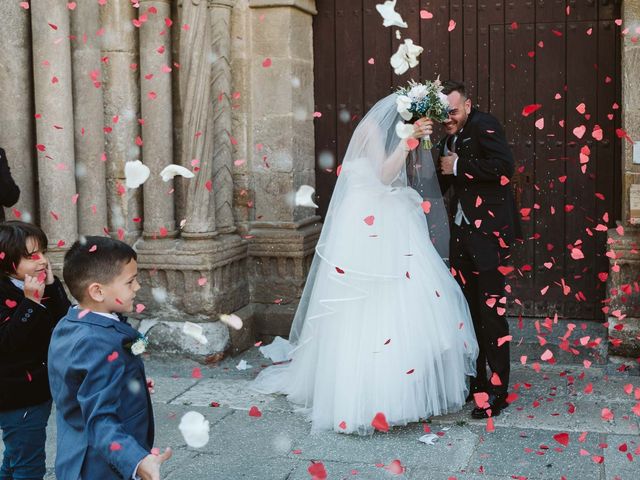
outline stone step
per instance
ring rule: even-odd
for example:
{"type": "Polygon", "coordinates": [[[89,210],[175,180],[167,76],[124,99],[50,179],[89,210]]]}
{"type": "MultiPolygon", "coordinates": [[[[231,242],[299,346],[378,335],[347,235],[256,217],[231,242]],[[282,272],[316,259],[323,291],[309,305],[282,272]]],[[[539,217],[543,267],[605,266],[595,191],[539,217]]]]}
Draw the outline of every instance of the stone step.
{"type": "Polygon", "coordinates": [[[511,342],[511,361],[520,362],[522,356],[526,356],[529,364],[536,361],[542,362],[541,357],[548,348],[553,354],[556,364],[565,364],[569,365],[582,364],[586,359],[594,364],[605,365],[608,361],[608,332],[601,322],[597,321],[566,319],[558,319],[556,324],[552,318],[549,322],[542,318],[524,318],[520,320],[514,317],[509,317],[510,333],[513,338],[511,342]],[[570,352],[560,347],[569,328],[574,328],[568,337],[570,352]],[[579,340],[588,338],[587,344],[583,346],[579,340]]]}

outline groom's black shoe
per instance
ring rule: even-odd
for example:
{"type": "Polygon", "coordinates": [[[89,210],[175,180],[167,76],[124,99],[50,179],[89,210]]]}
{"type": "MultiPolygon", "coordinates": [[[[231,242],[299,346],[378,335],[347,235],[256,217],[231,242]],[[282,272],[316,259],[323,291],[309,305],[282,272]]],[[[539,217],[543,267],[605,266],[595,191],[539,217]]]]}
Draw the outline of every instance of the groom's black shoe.
{"type": "Polygon", "coordinates": [[[487,408],[481,408],[476,406],[471,413],[471,417],[475,419],[483,419],[500,415],[501,411],[507,407],[508,407],[508,403],[506,402],[507,394],[491,394],[488,400],[488,404],[489,404],[487,408]]]}

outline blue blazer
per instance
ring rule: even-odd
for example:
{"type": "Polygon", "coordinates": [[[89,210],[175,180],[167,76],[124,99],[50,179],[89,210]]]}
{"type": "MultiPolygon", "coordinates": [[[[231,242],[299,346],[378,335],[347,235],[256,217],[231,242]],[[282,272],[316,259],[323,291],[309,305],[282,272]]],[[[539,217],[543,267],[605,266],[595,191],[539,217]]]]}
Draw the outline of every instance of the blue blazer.
{"type": "Polygon", "coordinates": [[[57,438],[56,477],[61,480],[131,479],[137,464],[150,453],[154,438],[153,413],[142,358],[131,353],[130,346],[139,336],[138,332],[127,323],[90,312],[80,318],[80,309],[72,307],[54,330],[49,349],[48,366],[51,393],[56,406],[57,438]]]}

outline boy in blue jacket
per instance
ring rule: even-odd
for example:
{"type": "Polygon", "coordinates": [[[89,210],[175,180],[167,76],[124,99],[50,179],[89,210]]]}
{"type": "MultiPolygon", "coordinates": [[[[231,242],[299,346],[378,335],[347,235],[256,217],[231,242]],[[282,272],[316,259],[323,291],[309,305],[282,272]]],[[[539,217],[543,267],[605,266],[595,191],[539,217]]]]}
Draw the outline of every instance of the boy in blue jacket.
{"type": "Polygon", "coordinates": [[[141,354],[146,344],[145,339],[129,325],[122,314],[132,311],[135,296],[140,287],[137,280],[137,257],[135,251],[125,243],[105,237],[89,236],[81,241],[75,242],[65,256],[63,275],[70,292],[79,302],[78,306],[70,309],[54,330],[49,351],[49,375],[52,395],[57,409],[57,455],[55,469],[57,478],[66,480],[127,479],[159,480],[160,465],[172,455],[169,448],[161,455],[150,454],[154,438],[153,413],[141,354]]]}

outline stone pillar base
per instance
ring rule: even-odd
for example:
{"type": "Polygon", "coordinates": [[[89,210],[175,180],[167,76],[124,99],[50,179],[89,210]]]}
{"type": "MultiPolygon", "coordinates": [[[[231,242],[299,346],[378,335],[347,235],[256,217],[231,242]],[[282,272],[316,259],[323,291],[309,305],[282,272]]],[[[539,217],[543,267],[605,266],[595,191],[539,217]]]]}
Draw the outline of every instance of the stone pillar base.
{"type": "Polygon", "coordinates": [[[634,360],[640,358],[640,227],[625,226],[623,236],[618,235],[615,229],[609,230],[610,250],[615,253],[615,258],[610,259],[610,275],[608,281],[608,292],[610,300],[608,307],[609,352],[611,356],[623,357],[634,360]]]}
{"type": "MultiPolygon", "coordinates": [[[[182,354],[203,361],[220,354],[229,348],[231,337],[227,327],[217,320],[219,315],[233,313],[249,304],[249,287],[246,274],[247,264],[247,243],[237,235],[219,235],[212,239],[162,239],[150,240],[142,238],[135,245],[138,255],[139,277],[142,288],[138,293],[136,301],[146,306],[139,316],[142,321],[140,328],[148,332],[151,348],[159,351],[182,354]],[[184,321],[202,324],[205,336],[209,339],[208,345],[201,345],[181,332],[184,321]]],[[[239,342],[244,337],[235,335],[239,342]]]]}
{"type": "Polygon", "coordinates": [[[222,313],[230,313],[249,303],[248,285],[246,276],[247,242],[236,235],[220,235],[213,239],[191,240],[178,239],[138,240],[135,246],[138,253],[139,276],[142,287],[138,297],[150,311],[176,309],[180,314],[213,319],[222,313]]]}
{"type": "Polygon", "coordinates": [[[301,296],[322,227],[319,217],[312,217],[298,223],[254,223],[250,231],[249,260],[248,270],[250,279],[251,299],[254,305],[255,329],[256,338],[267,341],[275,335],[288,336],[297,305],[301,296]]]}

